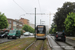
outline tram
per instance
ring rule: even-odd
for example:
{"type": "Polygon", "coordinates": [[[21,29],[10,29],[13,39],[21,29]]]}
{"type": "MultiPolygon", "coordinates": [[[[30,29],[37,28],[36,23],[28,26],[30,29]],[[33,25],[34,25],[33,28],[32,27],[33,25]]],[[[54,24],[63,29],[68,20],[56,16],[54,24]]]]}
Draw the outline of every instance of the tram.
{"type": "Polygon", "coordinates": [[[44,25],[37,25],[36,30],[36,39],[44,39],[42,40],[46,39],[46,26],[44,25]]]}

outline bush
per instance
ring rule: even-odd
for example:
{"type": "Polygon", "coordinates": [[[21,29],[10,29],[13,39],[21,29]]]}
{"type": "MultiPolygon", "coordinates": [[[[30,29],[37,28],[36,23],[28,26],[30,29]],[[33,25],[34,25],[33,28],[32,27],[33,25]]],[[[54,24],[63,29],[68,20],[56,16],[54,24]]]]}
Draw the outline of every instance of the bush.
{"type": "Polygon", "coordinates": [[[23,31],[21,29],[21,35],[23,35],[23,31]]]}

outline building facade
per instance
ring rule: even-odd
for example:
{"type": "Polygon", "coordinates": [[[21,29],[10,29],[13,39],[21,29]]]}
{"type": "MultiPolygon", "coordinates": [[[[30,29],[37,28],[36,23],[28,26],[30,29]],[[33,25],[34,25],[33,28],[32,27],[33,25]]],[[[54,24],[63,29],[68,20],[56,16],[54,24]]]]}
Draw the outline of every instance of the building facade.
{"type": "Polygon", "coordinates": [[[27,19],[21,18],[19,21],[23,23],[23,26],[25,24],[29,25],[29,20],[27,19]]]}
{"type": "Polygon", "coordinates": [[[15,30],[13,29],[22,30],[23,24],[23,23],[17,20],[15,20],[7,18],[9,25],[7,29],[12,30],[12,29],[15,30]]]}

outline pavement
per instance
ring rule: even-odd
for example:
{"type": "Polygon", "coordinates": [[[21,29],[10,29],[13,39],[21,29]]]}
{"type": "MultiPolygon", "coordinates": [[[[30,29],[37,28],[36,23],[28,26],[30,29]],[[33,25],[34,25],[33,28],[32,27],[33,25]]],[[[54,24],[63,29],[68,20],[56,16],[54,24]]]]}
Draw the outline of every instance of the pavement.
{"type": "Polygon", "coordinates": [[[24,38],[33,37],[35,36],[27,36],[21,35],[20,39],[21,38],[24,38]]]}
{"type": "Polygon", "coordinates": [[[8,40],[7,38],[0,38],[0,43],[2,43],[7,42],[12,40],[8,40]]]}

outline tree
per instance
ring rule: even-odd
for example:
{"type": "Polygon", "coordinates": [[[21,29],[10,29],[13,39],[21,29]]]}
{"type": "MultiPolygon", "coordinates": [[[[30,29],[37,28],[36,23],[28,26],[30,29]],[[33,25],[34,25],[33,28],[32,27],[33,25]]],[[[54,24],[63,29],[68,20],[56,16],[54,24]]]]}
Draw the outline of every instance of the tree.
{"type": "Polygon", "coordinates": [[[3,15],[0,11],[0,29],[3,29],[8,27],[8,22],[6,16],[5,16],[3,12],[3,15]]]}
{"type": "Polygon", "coordinates": [[[27,31],[33,33],[34,33],[34,29],[30,26],[28,25],[24,25],[22,29],[25,31],[27,31]]]}
{"type": "Polygon", "coordinates": [[[66,17],[67,17],[67,13],[68,14],[71,12],[75,12],[75,3],[73,2],[74,3],[70,2],[65,2],[62,7],[57,9],[58,10],[54,16],[54,19],[53,20],[56,25],[57,25],[56,29],[57,31],[61,31],[65,30],[64,22],[66,17]]]}
{"type": "Polygon", "coordinates": [[[52,30],[53,33],[56,33],[56,31],[54,27],[52,30]]]}
{"type": "Polygon", "coordinates": [[[53,23],[52,22],[51,29],[49,30],[49,34],[50,32],[51,34],[56,32],[56,28],[57,26],[53,23]]]}
{"type": "Polygon", "coordinates": [[[66,18],[64,23],[65,25],[66,31],[69,32],[73,33],[74,37],[75,35],[75,13],[71,12],[71,14],[70,12],[68,16],[67,14],[67,18],[66,18]]]}

